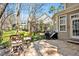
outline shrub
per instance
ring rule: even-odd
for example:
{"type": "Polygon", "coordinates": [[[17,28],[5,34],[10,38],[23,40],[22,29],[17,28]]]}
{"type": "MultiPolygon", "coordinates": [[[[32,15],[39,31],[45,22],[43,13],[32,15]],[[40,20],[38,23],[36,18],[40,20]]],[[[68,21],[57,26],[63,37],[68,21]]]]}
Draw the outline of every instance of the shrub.
{"type": "Polygon", "coordinates": [[[28,29],[22,29],[22,31],[28,31],[28,29]]]}
{"type": "Polygon", "coordinates": [[[5,41],[7,42],[4,42],[1,44],[2,46],[7,47],[11,46],[11,42],[9,41],[5,41]]]}
{"type": "Polygon", "coordinates": [[[3,38],[0,38],[0,46],[2,44],[3,38]]]}
{"type": "Polygon", "coordinates": [[[1,29],[0,32],[0,38],[3,34],[3,31],[1,29]]]}
{"type": "Polygon", "coordinates": [[[40,35],[41,39],[45,39],[45,36],[44,35],[40,35]]]}
{"type": "Polygon", "coordinates": [[[0,45],[3,39],[2,36],[3,35],[3,31],[1,29],[0,32],[0,45]]]}
{"type": "Polygon", "coordinates": [[[35,34],[34,36],[32,33],[32,41],[35,41],[44,39],[46,37],[43,35],[35,34]]]}
{"type": "Polygon", "coordinates": [[[28,37],[32,35],[30,32],[25,32],[24,37],[28,37]]]}

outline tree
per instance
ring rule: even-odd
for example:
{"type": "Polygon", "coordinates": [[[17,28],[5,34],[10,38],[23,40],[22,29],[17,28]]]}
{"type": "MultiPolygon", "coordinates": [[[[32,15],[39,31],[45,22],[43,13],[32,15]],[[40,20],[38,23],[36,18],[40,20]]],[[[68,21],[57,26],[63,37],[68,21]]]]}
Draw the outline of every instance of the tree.
{"type": "MultiPolygon", "coordinates": [[[[5,11],[8,4],[8,3],[4,4],[0,4],[0,23],[2,23],[1,18],[5,11]]],[[[1,31],[1,27],[0,29],[1,31]]]]}
{"type": "Polygon", "coordinates": [[[4,13],[3,17],[2,15],[1,24],[1,31],[2,29],[2,28],[4,24],[4,23],[6,20],[10,21],[10,24],[12,24],[11,19],[9,19],[7,18],[14,14],[14,13],[7,14],[7,17],[6,15],[5,17],[6,14],[4,13]]]}
{"type": "Polygon", "coordinates": [[[62,10],[64,5],[62,4],[64,3],[59,3],[61,4],[57,7],[53,6],[53,4],[50,8],[50,11],[54,13],[54,14],[62,10]]]}
{"type": "MultiPolygon", "coordinates": [[[[8,4],[8,3],[4,4],[0,4],[0,20],[2,16],[3,15],[8,4]]],[[[3,32],[0,28],[0,41],[1,43],[2,39],[3,32]]]]}
{"type": "Polygon", "coordinates": [[[56,8],[55,6],[51,6],[50,9],[51,12],[52,10],[55,14],[56,8]]]}
{"type": "Polygon", "coordinates": [[[35,32],[37,28],[36,21],[37,23],[37,19],[40,15],[37,14],[41,13],[42,9],[41,7],[45,4],[36,4],[32,3],[30,4],[26,4],[29,6],[28,9],[28,13],[31,20],[30,23],[30,32],[35,32]],[[32,31],[32,29],[33,29],[33,30],[32,31]]]}
{"type": "Polygon", "coordinates": [[[1,18],[6,9],[6,8],[8,4],[8,3],[4,4],[0,4],[1,8],[0,6],[0,18],[1,18]]]}
{"type": "Polygon", "coordinates": [[[39,21],[40,25],[39,23],[40,29],[40,31],[43,31],[43,27],[44,25],[43,20],[41,20],[39,21]]]}
{"type": "Polygon", "coordinates": [[[60,4],[57,9],[58,12],[62,10],[64,6],[63,3],[60,3],[60,4]]]}
{"type": "Polygon", "coordinates": [[[16,26],[17,30],[16,34],[18,34],[19,30],[19,22],[20,10],[20,4],[18,2],[16,5],[16,22],[17,20],[16,26]]]}

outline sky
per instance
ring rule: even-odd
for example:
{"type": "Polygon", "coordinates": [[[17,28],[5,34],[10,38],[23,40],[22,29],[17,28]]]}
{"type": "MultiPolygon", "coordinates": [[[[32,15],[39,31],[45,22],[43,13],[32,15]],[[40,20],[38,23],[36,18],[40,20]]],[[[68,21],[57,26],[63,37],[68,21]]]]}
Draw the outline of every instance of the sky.
{"type": "MultiPolygon", "coordinates": [[[[61,4],[59,3],[43,3],[43,5],[41,7],[40,11],[38,12],[38,16],[39,18],[42,14],[47,13],[48,15],[48,16],[52,17],[53,16],[53,12],[48,12],[50,11],[50,7],[53,6],[57,7],[56,8],[61,4]]],[[[22,3],[20,9],[20,17],[22,22],[26,22],[29,14],[28,11],[29,13],[29,4],[27,3],[23,4],[25,3],[22,3]]],[[[15,6],[17,5],[14,3],[15,4],[11,3],[7,6],[6,11],[10,12],[15,12],[16,10],[15,6]],[[8,11],[8,10],[9,10],[10,11],[8,11]]],[[[40,5],[39,3],[38,5],[40,5]]]]}

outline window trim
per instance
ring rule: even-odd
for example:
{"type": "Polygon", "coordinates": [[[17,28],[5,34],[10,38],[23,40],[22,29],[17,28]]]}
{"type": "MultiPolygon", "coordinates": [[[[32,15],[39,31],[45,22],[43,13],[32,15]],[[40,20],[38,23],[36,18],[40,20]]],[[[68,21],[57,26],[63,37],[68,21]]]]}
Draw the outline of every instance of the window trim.
{"type": "Polygon", "coordinates": [[[59,32],[67,32],[67,15],[62,15],[60,16],[59,17],[59,32]],[[65,16],[66,17],[65,24],[60,24],[60,17],[62,17],[65,16]],[[66,27],[65,26],[65,31],[61,31],[60,28],[61,25],[65,25],[66,27]]]}

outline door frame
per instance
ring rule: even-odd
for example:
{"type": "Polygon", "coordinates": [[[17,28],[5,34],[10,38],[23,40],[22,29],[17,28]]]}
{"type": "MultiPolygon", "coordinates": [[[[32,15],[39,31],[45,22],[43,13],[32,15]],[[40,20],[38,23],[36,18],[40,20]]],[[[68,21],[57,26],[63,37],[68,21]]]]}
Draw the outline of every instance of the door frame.
{"type": "Polygon", "coordinates": [[[71,38],[79,39],[79,36],[73,36],[73,31],[72,24],[73,20],[79,19],[79,17],[71,19],[71,16],[76,15],[78,14],[79,16],[79,13],[74,13],[76,14],[71,14],[70,17],[70,34],[71,38]]]}

